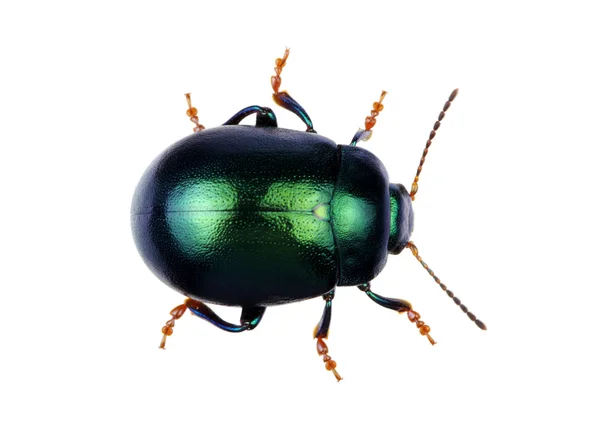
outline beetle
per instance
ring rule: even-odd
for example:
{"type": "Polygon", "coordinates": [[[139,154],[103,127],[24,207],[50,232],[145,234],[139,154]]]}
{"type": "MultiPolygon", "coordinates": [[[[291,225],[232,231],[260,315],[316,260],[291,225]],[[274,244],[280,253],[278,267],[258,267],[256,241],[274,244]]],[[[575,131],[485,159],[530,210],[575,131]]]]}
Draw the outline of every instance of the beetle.
{"type": "Polygon", "coordinates": [[[410,192],[401,184],[389,183],[386,169],[377,157],[356,144],[370,138],[377,117],[383,109],[384,90],[365,120],[365,128],[357,131],[349,145],[340,145],[316,133],[312,121],[302,106],[285,91],[280,91],[281,73],[289,55],[288,49],[275,63],[275,74],[271,79],[275,103],[298,116],[306,126],[306,132],[279,128],[274,112],[268,107],[252,106],[242,109],[220,127],[208,129],[199,124],[196,108],[192,106],[190,94],[186,95],[188,107],[186,114],[195,125],[193,134],[177,142],[155,159],[142,176],[134,195],[131,212],[132,231],[137,248],[148,267],[165,283],[186,296],[184,303],[174,308],[162,331],[160,347],[164,349],[167,337],[172,335],[175,323],[187,310],[225,331],[241,332],[257,328],[267,307],[319,297],[325,300],[323,315],[314,330],[318,353],[337,380],[342,380],[325,342],[329,329],[335,289],[342,286],[356,286],[379,305],[405,314],[433,346],[430,329],[406,300],[383,297],[372,291],[370,283],[384,268],[388,254],[398,254],[407,247],[439,285],[481,330],[486,328],[439,279],[421,258],[415,245],[410,241],[414,220],[412,203],[418,190],[418,180],[431,143],[458,90],[453,91],[434,125],[427,142],[410,192]],[[230,323],[218,316],[205,302],[241,308],[240,324],[230,323]],[[255,126],[240,125],[243,119],[256,114],[255,126]]]}

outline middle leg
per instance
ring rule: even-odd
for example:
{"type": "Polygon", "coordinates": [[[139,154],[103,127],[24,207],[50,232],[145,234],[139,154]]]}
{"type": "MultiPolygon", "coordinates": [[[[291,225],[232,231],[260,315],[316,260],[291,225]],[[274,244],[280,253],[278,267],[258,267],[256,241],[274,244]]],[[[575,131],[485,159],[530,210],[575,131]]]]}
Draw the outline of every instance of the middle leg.
{"type": "Polygon", "coordinates": [[[280,91],[281,81],[281,77],[280,75],[286,63],[289,53],[289,49],[286,48],[286,50],[282,58],[277,58],[275,62],[275,68],[274,68],[276,75],[271,77],[271,83],[273,90],[273,99],[276,104],[293,113],[301,119],[307,127],[306,132],[315,132],[312,121],[305,110],[296,100],[291,97],[287,91],[280,91]]]}
{"type": "Polygon", "coordinates": [[[325,307],[320,321],[314,329],[313,336],[317,341],[317,351],[319,355],[323,357],[326,369],[332,371],[338,382],[343,379],[336,370],[337,363],[328,355],[328,348],[324,340],[327,339],[331,317],[331,311],[332,301],[334,297],[334,290],[333,290],[323,296],[325,303],[325,307]]]}

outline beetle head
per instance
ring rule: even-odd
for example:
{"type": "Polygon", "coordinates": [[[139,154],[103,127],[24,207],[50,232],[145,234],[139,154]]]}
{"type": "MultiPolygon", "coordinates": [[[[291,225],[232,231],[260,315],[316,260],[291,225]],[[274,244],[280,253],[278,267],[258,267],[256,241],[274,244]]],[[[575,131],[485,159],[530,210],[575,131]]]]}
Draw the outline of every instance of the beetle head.
{"type": "Polygon", "coordinates": [[[405,248],[409,241],[413,230],[414,222],[414,217],[411,198],[404,185],[391,183],[389,186],[390,198],[390,231],[388,245],[388,252],[392,254],[399,254],[405,248]]]}

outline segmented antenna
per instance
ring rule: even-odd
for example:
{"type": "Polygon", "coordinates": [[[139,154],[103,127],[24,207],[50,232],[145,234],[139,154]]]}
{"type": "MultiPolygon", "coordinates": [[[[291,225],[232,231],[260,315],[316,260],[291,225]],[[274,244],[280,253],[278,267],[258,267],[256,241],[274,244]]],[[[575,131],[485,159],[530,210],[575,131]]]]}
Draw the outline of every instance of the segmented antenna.
{"type": "Polygon", "coordinates": [[[451,94],[448,99],[445,103],[443,109],[439,115],[438,118],[433,127],[433,130],[431,131],[424,150],[413,182],[411,188],[410,196],[413,201],[418,190],[418,185],[419,177],[429,149],[431,145],[432,141],[436,134],[446,113],[450,107],[452,102],[457,95],[459,90],[455,89],[451,94]]]}
{"type": "Polygon", "coordinates": [[[423,260],[420,256],[417,248],[413,242],[409,242],[407,246],[411,251],[416,258],[432,277],[434,280],[447,295],[452,298],[455,304],[460,307],[460,308],[480,329],[485,330],[488,328],[486,326],[482,321],[478,320],[474,314],[468,310],[468,308],[463,304],[459,298],[455,296],[453,292],[446,287],[440,280],[423,260]]]}

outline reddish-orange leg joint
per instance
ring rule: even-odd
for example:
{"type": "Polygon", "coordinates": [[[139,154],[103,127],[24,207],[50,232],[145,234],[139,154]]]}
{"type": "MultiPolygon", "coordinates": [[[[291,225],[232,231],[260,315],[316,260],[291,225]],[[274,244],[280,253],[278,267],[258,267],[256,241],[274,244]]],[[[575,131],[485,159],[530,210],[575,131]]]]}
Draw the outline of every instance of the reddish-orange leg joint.
{"type": "Polygon", "coordinates": [[[407,311],[407,316],[411,323],[415,323],[421,335],[426,336],[429,341],[431,345],[435,345],[436,343],[430,335],[430,327],[424,324],[424,322],[420,320],[420,314],[412,309],[407,311]]]}
{"type": "Polygon", "coordinates": [[[187,309],[187,304],[186,306],[187,299],[183,304],[179,305],[171,310],[170,314],[172,318],[166,322],[165,326],[163,326],[162,330],[163,336],[161,342],[159,346],[160,349],[165,349],[166,340],[168,336],[171,336],[173,332],[173,328],[175,324],[175,320],[177,320],[182,317],[187,309]]]}
{"type": "Polygon", "coordinates": [[[455,89],[451,94],[448,99],[445,103],[443,109],[440,113],[436,122],[435,123],[427,141],[413,182],[411,188],[410,196],[413,201],[418,190],[418,183],[421,172],[427,155],[433,139],[437,132],[446,113],[450,107],[452,102],[457,95],[459,90],[455,89]]]}
{"type": "Polygon", "coordinates": [[[191,93],[190,93],[185,94],[185,95],[188,105],[188,109],[186,112],[186,114],[195,125],[193,129],[194,132],[198,132],[204,130],[205,128],[203,125],[199,124],[199,121],[197,116],[198,112],[197,108],[193,107],[191,101],[191,93]]]}
{"type": "Polygon", "coordinates": [[[281,85],[281,79],[280,75],[283,69],[286,64],[287,59],[289,55],[290,49],[287,47],[282,58],[277,58],[275,61],[275,66],[274,70],[276,75],[271,77],[271,83],[273,90],[275,94],[279,93],[279,89],[281,85]]]}
{"type": "Polygon", "coordinates": [[[382,102],[387,93],[386,91],[382,91],[379,101],[374,102],[372,108],[370,116],[367,116],[365,120],[365,131],[369,131],[375,126],[376,122],[376,118],[379,114],[384,108],[382,102]]]}
{"type": "Polygon", "coordinates": [[[323,360],[325,364],[325,368],[333,373],[335,377],[338,382],[343,379],[339,374],[336,369],[337,364],[328,354],[328,348],[323,338],[317,338],[317,346],[316,344],[318,354],[323,357],[323,360]]]}
{"type": "Polygon", "coordinates": [[[441,281],[423,260],[419,254],[418,248],[416,246],[413,242],[409,242],[407,246],[415,257],[423,267],[440,287],[454,302],[479,328],[483,330],[487,330],[486,326],[481,320],[477,319],[475,315],[471,312],[468,309],[461,301],[458,297],[456,297],[452,291],[448,289],[446,285],[440,282],[441,281]]]}

